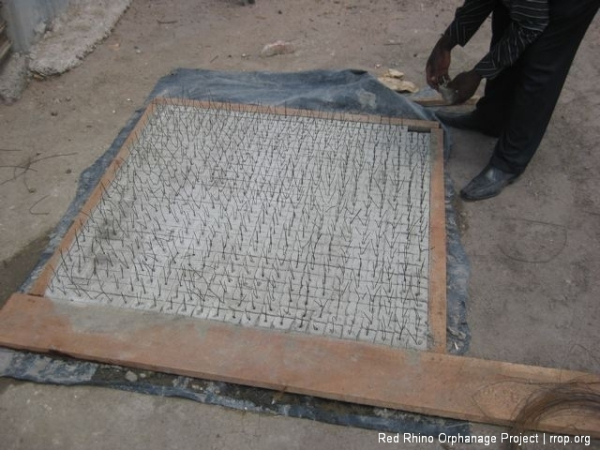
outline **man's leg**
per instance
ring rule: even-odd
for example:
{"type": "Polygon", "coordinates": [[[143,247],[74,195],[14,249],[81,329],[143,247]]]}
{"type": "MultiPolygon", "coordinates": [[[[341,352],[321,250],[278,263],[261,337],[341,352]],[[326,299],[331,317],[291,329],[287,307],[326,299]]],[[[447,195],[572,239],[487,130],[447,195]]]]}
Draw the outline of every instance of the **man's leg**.
{"type": "Polygon", "coordinates": [[[574,2],[567,0],[550,0],[550,22],[547,28],[525,52],[518,61],[519,76],[515,84],[511,108],[508,113],[506,125],[498,140],[490,164],[461,191],[461,196],[466,200],[480,200],[498,195],[504,187],[511,183],[524,171],[538,147],[544,135],[578,47],[600,5],[600,0],[581,0],[574,2]]]}
{"type": "MultiPolygon", "coordinates": [[[[486,81],[484,95],[479,101],[476,106],[475,115],[486,122],[490,128],[494,130],[495,134],[499,135],[504,127],[512,101],[514,91],[514,87],[519,75],[520,70],[517,63],[513,66],[505,69],[494,79],[486,81]]],[[[494,47],[504,35],[511,22],[510,14],[508,9],[502,2],[498,2],[492,14],[492,36],[490,48],[494,47]]]]}
{"type": "Polygon", "coordinates": [[[506,126],[497,143],[491,165],[505,172],[518,175],[523,172],[535,153],[545,133],[571,65],[581,41],[600,5],[600,0],[559,0],[550,2],[551,19],[547,28],[525,52],[519,60],[520,75],[514,87],[513,101],[506,126]]]}

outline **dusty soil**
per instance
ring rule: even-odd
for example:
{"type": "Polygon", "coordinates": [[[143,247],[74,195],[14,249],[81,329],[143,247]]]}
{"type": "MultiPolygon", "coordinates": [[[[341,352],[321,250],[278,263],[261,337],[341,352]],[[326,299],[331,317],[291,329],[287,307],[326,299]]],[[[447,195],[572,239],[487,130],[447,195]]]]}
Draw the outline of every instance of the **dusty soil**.
{"type": "Polygon", "coordinates": [[[48,233],[44,233],[39,238],[35,239],[28,244],[20,251],[9,259],[1,261],[2,267],[0,274],[0,308],[11,295],[11,294],[18,290],[25,281],[35,266],[42,252],[48,244],[48,233]]]}
{"type": "MultiPolygon", "coordinates": [[[[24,272],[22,261],[32,266],[41,247],[27,245],[44,236],[60,219],[74,195],[79,174],[106,150],[115,136],[160,77],[179,67],[245,71],[261,70],[278,71],[355,68],[379,74],[389,67],[404,71],[408,79],[422,86],[425,62],[436,39],[450,21],[458,1],[426,0],[417,2],[405,0],[258,0],[255,6],[243,6],[236,0],[135,0],[114,31],[79,67],[61,76],[42,81],[33,81],[18,104],[0,107],[0,248],[2,295],[6,295],[5,280],[15,286],[24,272]],[[280,39],[292,42],[297,50],[292,54],[263,58],[257,56],[264,45],[280,39]]],[[[582,45],[541,148],[526,174],[497,199],[460,206],[464,243],[472,265],[468,319],[472,332],[471,356],[596,372],[600,370],[599,296],[600,250],[600,188],[598,184],[600,129],[600,91],[597,86],[600,64],[594,43],[600,42],[600,22],[596,17],[582,45]]],[[[454,150],[447,167],[459,189],[484,166],[493,148],[494,140],[473,134],[453,132],[454,150]]],[[[453,72],[469,68],[486,52],[490,26],[484,26],[473,42],[453,54],[453,72]]]]}

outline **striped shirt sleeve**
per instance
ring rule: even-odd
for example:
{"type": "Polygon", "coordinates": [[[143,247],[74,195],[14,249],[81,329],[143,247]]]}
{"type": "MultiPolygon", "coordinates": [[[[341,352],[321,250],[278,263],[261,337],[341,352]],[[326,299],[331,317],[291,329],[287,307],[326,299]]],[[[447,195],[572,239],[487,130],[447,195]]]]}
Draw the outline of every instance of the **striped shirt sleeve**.
{"type": "Polygon", "coordinates": [[[463,6],[456,10],[455,18],[444,34],[448,36],[453,48],[456,45],[464,46],[467,43],[480,27],[485,20],[492,12],[498,0],[466,0],[463,6]]]}
{"type": "MultiPolygon", "coordinates": [[[[529,45],[536,40],[549,23],[549,0],[514,0],[504,2],[508,9],[512,21],[501,39],[475,67],[477,73],[486,78],[493,79],[505,68],[513,65],[529,45]]],[[[452,44],[464,46],[478,29],[486,18],[490,14],[498,0],[466,0],[464,6],[458,9],[455,19],[446,32],[452,44]]]]}

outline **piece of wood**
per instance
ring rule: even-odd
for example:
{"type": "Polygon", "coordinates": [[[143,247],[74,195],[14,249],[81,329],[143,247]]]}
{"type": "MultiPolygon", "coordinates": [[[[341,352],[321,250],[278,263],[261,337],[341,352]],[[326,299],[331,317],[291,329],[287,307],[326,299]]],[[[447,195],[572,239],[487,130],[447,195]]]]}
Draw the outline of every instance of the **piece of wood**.
{"type": "MultiPolygon", "coordinates": [[[[431,98],[410,98],[410,100],[422,106],[428,107],[447,106],[455,106],[449,104],[441,97],[433,97],[431,98]]],[[[468,100],[461,105],[475,105],[479,101],[480,97],[478,96],[473,96],[468,100]]]]}
{"type": "Polygon", "coordinates": [[[428,305],[429,327],[432,340],[430,351],[442,353],[446,352],[446,343],[447,301],[446,292],[447,288],[446,267],[446,236],[444,172],[443,163],[443,130],[434,128],[431,132],[431,149],[433,156],[430,179],[430,205],[429,224],[430,228],[429,245],[430,250],[429,269],[428,305]]]}
{"type": "MultiPolygon", "coordinates": [[[[246,328],[222,323],[125,310],[117,310],[96,305],[58,304],[44,298],[14,294],[0,312],[0,345],[21,350],[58,353],[84,359],[265,388],[470,421],[509,425],[516,410],[541,386],[573,381],[600,382],[598,375],[425,352],[405,351],[387,347],[307,335],[246,328]]],[[[570,412],[542,419],[539,430],[600,437],[600,418],[570,412]]]]}
{"type": "Polygon", "coordinates": [[[331,112],[290,108],[278,106],[272,106],[228,103],[183,99],[159,97],[153,100],[153,104],[163,104],[187,106],[209,109],[223,109],[233,111],[255,112],[259,113],[285,115],[305,117],[313,117],[332,120],[375,123],[380,123],[405,126],[409,127],[409,131],[429,131],[432,129],[440,128],[440,124],[436,121],[431,121],[419,120],[363,114],[354,114],[342,112],[331,112]]]}

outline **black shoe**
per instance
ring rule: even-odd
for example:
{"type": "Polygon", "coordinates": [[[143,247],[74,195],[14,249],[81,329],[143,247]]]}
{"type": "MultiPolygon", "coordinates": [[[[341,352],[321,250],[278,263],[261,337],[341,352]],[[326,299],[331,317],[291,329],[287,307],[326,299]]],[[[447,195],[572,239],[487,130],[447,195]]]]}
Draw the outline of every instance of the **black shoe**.
{"type": "Polygon", "coordinates": [[[491,124],[488,123],[474,112],[468,113],[456,113],[437,111],[435,114],[438,119],[444,124],[454,128],[476,131],[492,137],[499,137],[502,132],[491,124]]]}
{"type": "Polygon", "coordinates": [[[503,171],[488,164],[479,175],[476,176],[466,187],[461,190],[461,196],[464,200],[471,201],[481,200],[497,196],[505,187],[516,181],[519,175],[508,173],[503,171]]]}

